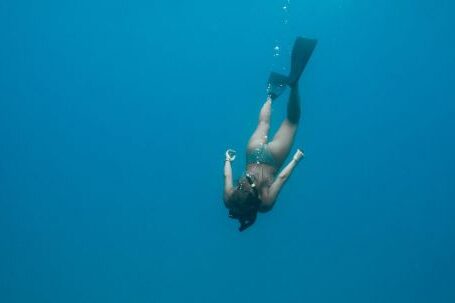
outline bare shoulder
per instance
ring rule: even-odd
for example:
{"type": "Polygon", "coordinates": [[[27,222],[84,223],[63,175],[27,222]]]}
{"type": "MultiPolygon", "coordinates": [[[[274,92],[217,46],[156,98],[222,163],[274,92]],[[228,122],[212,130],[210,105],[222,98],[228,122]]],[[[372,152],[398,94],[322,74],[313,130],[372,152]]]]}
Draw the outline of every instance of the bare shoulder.
{"type": "Polygon", "coordinates": [[[265,192],[261,195],[261,200],[262,202],[259,208],[259,212],[264,213],[269,211],[273,208],[276,199],[270,196],[268,192],[269,191],[265,192]]]}

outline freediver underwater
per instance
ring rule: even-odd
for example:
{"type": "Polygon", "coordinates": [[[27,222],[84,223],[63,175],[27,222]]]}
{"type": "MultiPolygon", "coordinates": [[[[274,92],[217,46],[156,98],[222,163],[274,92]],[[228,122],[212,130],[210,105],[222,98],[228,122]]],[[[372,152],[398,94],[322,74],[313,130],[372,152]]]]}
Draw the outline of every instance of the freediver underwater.
{"type": "Polygon", "coordinates": [[[267,88],[267,98],[260,111],[258,125],[247,143],[246,154],[246,168],[234,187],[231,161],[236,159],[236,151],[230,148],[225,152],[224,171],[224,190],[223,201],[229,212],[229,217],[240,222],[239,231],[243,231],[255,223],[258,212],[264,213],[272,209],[282,188],[303,156],[303,151],[297,150],[288,164],[280,171],[291,150],[298,127],[301,114],[301,109],[298,84],[301,76],[310,58],[317,43],[316,39],[297,37],[292,48],[290,72],[288,76],[273,72],[269,76],[267,88]],[[268,141],[269,135],[272,105],[285,90],[288,86],[290,91],[287,107],[287,114],[271,141],[268,141]]]}

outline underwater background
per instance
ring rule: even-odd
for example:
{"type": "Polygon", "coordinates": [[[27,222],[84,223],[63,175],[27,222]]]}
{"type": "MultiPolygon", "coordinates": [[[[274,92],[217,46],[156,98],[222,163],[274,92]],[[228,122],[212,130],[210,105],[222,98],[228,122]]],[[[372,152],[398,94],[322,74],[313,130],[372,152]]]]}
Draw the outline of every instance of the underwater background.
{"type": "MultiPolygon", "coordinates": [[[[429,1],[394,0],[372,1],[333,0],[321,1],[274,0],[266,1],[45,1],[1,0],[0,5],[0,302],[455,302],[455,71],[455,2],[447,0],[429,1]],[[234,164],[234,176],[242,174],[246,141],[256,126],[259,109],[266,97],[266,80],[271,70],[285,72],[289,66],[289,51],[296,36],[316,37],[319,42],[300,82],[303,116],[293,150],[304,148],[305,156],[285,186],[273,211],[260,215],[254,226],[239,234],[237,222],[229,219],[222,202],[224,151],[230,147],[240,154],[234,164]]],[[[286,95],[273,104],[273,131],[285,116],[286,95]]]]}

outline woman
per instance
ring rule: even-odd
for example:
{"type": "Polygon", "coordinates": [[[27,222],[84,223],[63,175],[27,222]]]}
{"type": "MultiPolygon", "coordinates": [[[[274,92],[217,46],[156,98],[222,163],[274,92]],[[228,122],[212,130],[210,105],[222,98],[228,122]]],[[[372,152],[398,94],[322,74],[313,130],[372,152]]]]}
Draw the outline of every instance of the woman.
{"type": "Polygon", "coordinates": [[[235,188],[233,185],[231,161],[235,160],[235,151],[231,150],[226,151],[224,171],[224,202],[229,211],[229,217],[239,220],[240,224],[239,230],[243,231],[254,223],[258,212],[266,212],[272,209],[280,191],[303,155],[303,151],[297,150],[290,162],[278,174],[279,170],[288,156],[294,140],[300,118],[300,101],[298,89],[298,81],[316,45],[316,40],[298,37],[294,44],[291,59],[291,71],[288,77],[273,72],[269,78],[268,97],[260,112],[258,126],[248,142],[246,169],[235,188]],[[287,115],[272,140],[268,142],[272,101],[276,99],[284,90],[286,86],[290,87],[290,94],[287,106],[287,115]]]}

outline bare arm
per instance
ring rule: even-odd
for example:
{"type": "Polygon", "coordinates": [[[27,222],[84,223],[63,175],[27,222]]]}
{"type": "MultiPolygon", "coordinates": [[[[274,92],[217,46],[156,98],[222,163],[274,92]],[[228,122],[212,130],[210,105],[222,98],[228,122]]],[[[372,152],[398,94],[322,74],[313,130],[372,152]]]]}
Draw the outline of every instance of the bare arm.
{"type": "Polygon", "coordinates": [[[235,157],[235,151],[230,149],[226,151],[226,155],[224,166],[224,197],[223,195],[224,202],[226,207],[229,207],[229,200],[234,190],[233,187],[233,183],[232,170],[231,161],[234,161],[235,157]]]}
{"type": "Polygon", "coordinates": [[[224,168],[224,202],[226,206],[229,206],[228,202],[231,195],[233,191],[232,169],[231,163],[230,161],[226,159],[225,161],[224,168]]]}
{"type": "Polygon", "coordinates": [[[268,189],[269,190],[262,195],[262,200],[263,204],[261,208],[262,211],[269,211],[274,205],[278,195],[284,184],[288,180],[294,169],[297,165],[299,161],[303,156],[303,151],[302,153],[299,149],[295,154],[291,162],[287,164],[279,174],[275,180],[268,189]]]}

